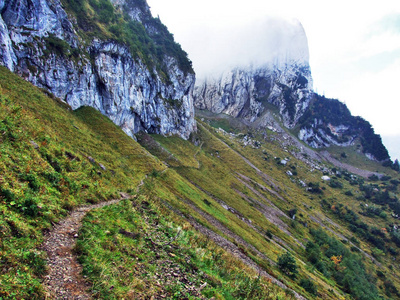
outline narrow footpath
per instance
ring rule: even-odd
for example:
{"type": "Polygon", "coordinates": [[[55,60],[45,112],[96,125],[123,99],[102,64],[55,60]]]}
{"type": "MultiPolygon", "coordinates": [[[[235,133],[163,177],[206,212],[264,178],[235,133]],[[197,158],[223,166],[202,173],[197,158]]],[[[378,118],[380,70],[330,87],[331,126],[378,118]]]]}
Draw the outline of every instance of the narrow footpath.
{"type": "Polygon", "coordinates": [[[88,291],[89,285],[82,276],[82,266],[78,263],[76,255],[74,255],[73,250],[75,247],[79,229],[82,225],[82,220],[87,213],[92,210],[120,202],[121,200],[129,198],[130,194],[120,193],[121,198],[108,201],[92,205],[83,206],[73,210],[71,214],[54,227],[49,233],[45,235],[45,239],[42,247],[48,254],[47,264],[49,268],[49,273],[45,276],[44,284],[47,294],[47,299],[92,299],[88,291]]]}

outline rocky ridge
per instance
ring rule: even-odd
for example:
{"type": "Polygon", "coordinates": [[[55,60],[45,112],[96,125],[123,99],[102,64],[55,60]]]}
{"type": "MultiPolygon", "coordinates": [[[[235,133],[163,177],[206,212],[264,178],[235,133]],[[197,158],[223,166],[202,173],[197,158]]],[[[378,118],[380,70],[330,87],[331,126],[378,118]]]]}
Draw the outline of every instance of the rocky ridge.
{"type": "MultiPolygon", "coordinates": [[[[286,22],[274,20],[267,23],[263,29],[267,32],[276,31],[275,35],[270,33],[260,37],[260,29],[254,28],[258,40],[242,38],[242,36],[235,41],[232,47],[243,47],[243,43],[249,42],[252,48],[265,48],[264,59],[257,57],[254,62],[250,60],[246,63],[240,62],[234,67],[226,67],[224,71],[206,75],[201,79],[197,81],[194,91],[194,105],[201,110],[207,110],[217,114],[226,114],[242,120],[253,127],[268,128],[264,118],[270,116],[269,111],[276,111],[270,105],[275,106],[279,113],[271,123],[282,122],[285,127],[294,131],[299,139],[313,148],[323,148],[333,146],[348,147],[357,144],[358,149],[369,159],[387,163],[390,159],[388,153],[379,135],[375,134],[371,125],[361,118],[352,116],[346,105],[335,99],[329,99],[314,93],[309,58],[307,37],[302,26],[299,22],[286,22]],[[274,45],[276,49],[271,49],[270,44],[274,45]]],[[[255,54],[260,55],[260,50],[255,49],[255,54]]],[[[251,54],[252,49],[244,49],[251,54]]]]}
{"type": "Polygon", "coordinates": [[[306,65],[300,65],[293,63],[280,69],[275,65],[266,65],[258,67],[242,68],[237,68],[223,73],[217,78],[208,78],[195,87],[194,95],[195,101],[195,106],[200,109],[206,109],[216,113],[224,113],[236,117],[240,117],[250,122],[254,122],[265,109],[263,104],[270,103],[277,106],[282,117],[285,126],[290,128],[294,126],[307,108],[311,98],[312,82],[310,68],[306,65]]]}
{"type": "MultiPolygon", "coordinates": [[[[68,15],[60,1],[39,1],[11,0],[1,2],[0,35],[0,63],[39,87],[45,88],[75,109],[83,105],[95,107],[123,129],[130,136],[141,130],[162,134],[177,134],[186,139],[195,127],[192,93],[195,78],[193,71],[186,72],[180,68],[178,58],[164,54],[161,63],[164,67],[162,72],[139,57],[135,57],[127,46],[112,40],[93,38],[89,43],[82,40],[78,33],[78,20],[68,15]]],[[[153,21],[148,5],[140,5],[134,2],[114,1],[115,9],[125,9],[133,22],[153,21]]],[[[157,30],[156,26],[146,25],[147,34],[155,34],[157,30]]]]}
{"type": "Polygon", "coordinates": [[[282,117],[284,125],[289,128],[294,127],[307,108],[312,94],[312,79],[309,64],[309,54],[307,38],[301,23],[297,21],[268,18],[262,22],[255,22],[251,27],[256,38],[244,36],[238,32],[236,37],[231,41],[239,50],[232,49],[233,53],[238,52],[234,57],[241,57],[238,61],[230,62],[222,71],[210,75],[206,75],[197,82],[194,93],[195,106],[200,109],[206,109],[216,113],[224,113],[236,117],[242,118],[253,123],[265,109],[265,104],[269,103],[277,106],[282,117]],[[247,53],[248,59],[243,59],[241,53],[247,53]],[[229,69],[229,64],[236,66],[229,69]]]}

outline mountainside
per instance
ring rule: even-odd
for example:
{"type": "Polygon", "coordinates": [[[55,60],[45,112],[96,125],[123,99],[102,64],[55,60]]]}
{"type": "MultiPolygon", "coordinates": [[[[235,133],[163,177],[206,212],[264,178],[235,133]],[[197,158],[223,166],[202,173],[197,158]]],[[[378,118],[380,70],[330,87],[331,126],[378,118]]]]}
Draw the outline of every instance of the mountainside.
{"type": "Polygon", "coordinates": [[[264,110],[263,103],[271,103],[277,106],[286,126],[290,128],[294,126],[307,107],[311,97],[312,85],[312,79],[309,64],[309,55],[307,38],[300,22],[292,22],[272,19],[252,26],[254,34],[257,38],[256,42],[253,38],[248,41],[238,33],[230,33],[235,37],[233,41],[240,50],[233,48],[232,52],[239,52],[237,56],[246,51],[249,57],[238,59],[242,62],[233,69],[229,69],[233,62],[227,62],[224,71],[198,79],[194,93],[195,104],[197,108],[210,110],[215,113],[223,113],[253,122],[264,110]]]}
{"type": "Polygon", "coordinates": [[[358,150],[366,155],[369,159],[384,162],[390,162],[388,151],[383,144],[380,136],[375,133],[370,123],[360,117],[356,117],[352,116],[346,105],[334,99],[330,99],[314,94],[311,102],[307,110],[299,120],[297,128],[300,128],[298,135],[299,139],[305,142],[314,148],[328,147],[332,145],[347,147],[355,144],[356,140],[360,141],[358,150]]]}
{"type": "Polygon", "coordinates": [[[44,1],[10,0],[1,2],[0,36],[1,44],[1,58],[0,63],[37,86],[45,88],[67,103],[74,109],[84,105],[95,107],[123,129],[130,136],[141,130],[164,134],[178,134],[186,139],[195,127],[192,93],[194,82],[194,73],[185,52],[175,42],[165,26],[157,19],[153,19],[146,1],[115,1],[112,5],[108,0],[88,1],[64,0],[44,1]]]}
{"type": "Polygon", "coordinates": [[[158,18],[153,18],[145,0],[10,0],[0,2],[0,100],[0,299],[258,299],[277,300],[290,299],[365,300],[400,299],[399,249],[400,245],[400,167],[392,168],[386,149],[367,121],[353,116],[343,103],[313,93],[306,36],[300,23],[273,20],[256,29],[257,34],[275,22],[281,26],[275,35],[276,48],[266,61],[263,56],[252,64],[242,64],[200,81],[193,96],[195,74],[186,54],[158,18]],[[198,109],[194,119],[194,101],[198,109]]]}
{"type": "MultiPolygon", "coordinates": [[[[270,110],[269,103],[277,107],[283,124],[287,128],[296,131],[298,138],[313,148],[329,147],[333,145],[348,147],[354,145],[357,139],[361,141],[360,151],[370,159],[390,164],[390,157],[379,135],[376,135],[368,122],[359,117],[353,117],[345,105],[339,101],[322,97],[313,92],[311,71],[309,65],[308,42],[303,28],[299,22],[280,21],[272,20],[264,30],[275,32],[275,36],[270,33],[264,37],[260,34],[250,47],[263,49],[268,43],[274,46],[274,51],[262,53],[254,50],[261,57],[244,65],[240,62],[238,67],[230,67],[228,63],[225,70],[220,73],[215,73],[197,81],[194,91],[194,104],[197,108],[210,111],[217,114],[222,113],[265,127],[264,116],[270,110]]],[[[246,43],[238,38],[235,43],[246,43]]]]}
{"type": "MultiPolygon", "coordinates": [[[[50,98],[40,90],[1,67],[0,72],[0,130],[1,134],[0,185],[0,270],[0,296],[4,299],[32,299],[55,298],[48,286],[48,268],[55,268],[47,262],[47,253],[42,246],[44,234],[76,207],[117,197],[121,191],[132,196],[116,204],[89,212],[83,220],[82,228],[77,232],[66,232],[78,241],[74,252],[82,265],[88,291],[94,298],[107,299],[131,298],[208,299],[213,297],[221,299],[400,299],[400,282],[397,268],[399,240],[399,174],[370,161],[370,169],[385,172],[386,176],[365,178],[328,163],[300,145],[288,144],[287,133],[249,127],[225,115],[204,115],[198,121],[198,130],[186,141],[180,138],[142,133],[137,135],[139,143],[127,136],[109,120],[94,109],[86,107],[73,111],[57,98],[50,98]]],[[[346,148],[347,158],[336,158],[351,164],[359,154],[346,148]]],[[[65,246],[59,245],[54,249],[61,254],[65,246]]],[[[60,278],[65,283],[71,278],[60,278]]]]}
{"type": "Polygon", "coordinates": [[[292,64],[286,65],[281,69],[274,65],[269,66],[248,68],[249,69],[239,68],[225,72],[218,78],[208,78],[201,82],[196,86],[194,94],[195,106],[200,109],[206,109],[216,113],[224,113],[235,117],[239,117],[252,122],[265,110],[263,103],[271,103],[277,106],[282,117],[285,125],[290,128],[294,126],[305,111],[311,98],[312,81],[309,66],[292,64]]]}

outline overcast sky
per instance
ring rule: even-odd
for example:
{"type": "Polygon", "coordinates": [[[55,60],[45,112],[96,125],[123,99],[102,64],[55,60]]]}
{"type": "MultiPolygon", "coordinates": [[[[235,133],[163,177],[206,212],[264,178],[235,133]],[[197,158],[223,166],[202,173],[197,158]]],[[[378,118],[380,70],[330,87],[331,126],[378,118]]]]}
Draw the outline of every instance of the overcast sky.
{"type": "Polygon", "coordinates": [[[154,17],[159,15],[161,21],[165,24],[192,59],[195,71],[205,65],[197,56],[198,50],[208,46],[203,32],[216,32],[222,36],[253,20],[257,20],[272,16],[284,18],[288,20],[295,18],[301,22],[308,38],[311,70],[314,82],[314,90],[331,98],[336,98],[346,103],[353,115],[360,115],[372,124],[376,132],[381,135],[393,159],[400,157],[400,0],[365,1],[353,0],[320,1],[314,0],[281,0],[277,1],[263,0],[148,0],[154,17]]]}

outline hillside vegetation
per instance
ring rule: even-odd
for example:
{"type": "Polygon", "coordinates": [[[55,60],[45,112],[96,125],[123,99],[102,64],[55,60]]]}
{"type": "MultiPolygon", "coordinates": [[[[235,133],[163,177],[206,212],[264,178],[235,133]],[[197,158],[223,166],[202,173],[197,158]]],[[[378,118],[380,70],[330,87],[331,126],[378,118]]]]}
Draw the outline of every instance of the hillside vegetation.
{"type": "Polygon", "coordinates": [[[326,98],[315,93],[314,96],[307,111],[300,119],[297,127],[306,127],[316,126],[316,129],[320,129],[324,130],[340,143],[348,142],[356,136],[360,137],[360,139],[358,147],[362,152],[371,154],[379,161],[386,161],[386,166],[390,166],[390,157],[387,150],[383,144],[380,135],[376,134],[370,123],[361,117],[352,116],[349,110],[345,104],[335,99],[326,98]],[[336,126],[340,125],[348,127],[345,131],[336,136],[326,129],[331,125],[336,126]],[[319,120],[318,126],[316,124],[315,120],[319,120]]]}
{"type": "MultiPolygon", "coordinates": [[[[41,248],[43,234],[75,207],[119,197],[119,192],[128,192],[132,197],[120,203],[92,211],[85,217],[75,249],[94,298],[103,299],[161,299],[293,299],[301,296],[308,299],[400,299],[400,282],[397,268],[400,243],[397,217],[400,213],[399,194],[400,175],[387,167],[385,176],[364,178],[304,155],[304,159],[297,159],[300,148],[283,149],[279,134],[268,129],[255,130],[212,115],[198,120],[198,129],[189,140],[142,133],[137,135],[138,142],[128,137],[108,119],[92,108],[83,107],[76,111],[4,69],[0,67],[0,212],[1,257],[0,262],[0,297],[4,299],[44,299],[46,291],[42,283],[47,271],[46,254],[41,248]],[[331,180],[321,180],[322,175],[329,176],[331,180]]],[[[359,154],[346,149],[348,163],[359,154]]]]}
{"type": "MultiPolygon", "coordinates": [[[[112,1],[106,0],[63,0],[62,3],[72,18],[76,19],[79,35],[88,46],[94,38],[106,41],[111,40],[128,47],[133,57],[142,59],[152,72],[154,67],[160,72],[168,73],[167,67],[164,61],[165,55],[176,59],[180,69],[187,73],[194,73],[191,62],[188,58],[186,53],[179,44],[175,42],[173,36],[158,18],[152,17],[146,1],[136,0],[132,0],[122,1],[118,4],[113,5],[112,1]],[[141,20],[135,20],[131,15],[139,15],[141,20]]],[[[63,42],[55,38],[52,39],[58,44],[63,42]]],[[[77,54],[78,49],[75,49],[75,54],[77,54]]],[[[66,45],[60,47],[62,50],[66,45]]]]}

